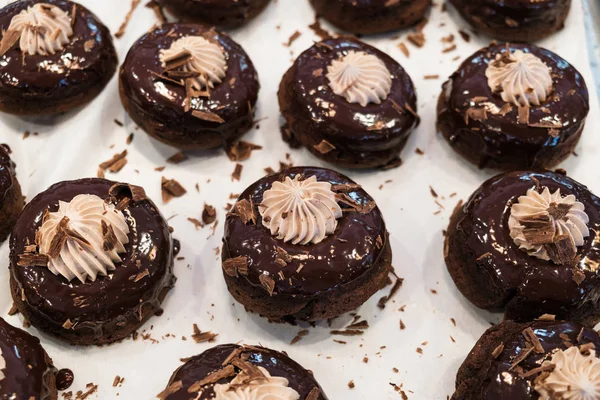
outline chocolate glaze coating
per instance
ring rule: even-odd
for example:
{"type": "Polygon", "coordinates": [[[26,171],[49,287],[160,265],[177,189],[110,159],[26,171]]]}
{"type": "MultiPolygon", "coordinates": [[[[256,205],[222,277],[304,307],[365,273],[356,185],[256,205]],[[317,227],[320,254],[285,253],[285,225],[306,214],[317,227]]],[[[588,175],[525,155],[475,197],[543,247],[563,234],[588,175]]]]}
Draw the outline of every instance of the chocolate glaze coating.
{"type": "Polygon", "coordinates": [[[541,362],[551,358],[554,350],[558,349],[563,350],[568,349],[563,338],[568,337],[572,345],[578,346],[589,343],[594,343],[596,349],[600,348],[600,336],[593,330],[571,322],[547,321],[538,321],[526,323],[517,323],[506,321],[491,328],[480,338],[458,372],[456,384],[457,391],[451,399],[456,400],[499,400],[503,399],[520,400],[536,400],[540,398],[539,394],[534,390],[536,374],[528,378],[523,378],[514,370],[509,370],[515,359],[526,345],[526,341],[522,333],[526,328],[531,328],[541,343],[545,353],[538,354],[533,352],[523,361],[518,364],[526,372],[539,367],[541,362]],[[492,357],[492,353],[502,343],[505,348],[497,358],[492,357]]]}
{"type": "Polygon", "coordinates": [[[449,0],[454,5],[462,16],[479,31],[500,40],[531,42],[539,40],[564,27],[564,22],[570,11],[571,0],[508,0],[504,1],[490,0],[449,0]]]}
{"type": "Polygon", "coordinates": [[[364,168],[383,166],[397,158],[409,135],[418,123],[418,118],[408,111],[406,105],[417,111],[416,94],[410,77],[398,63],[386,54],[354,38],[348,36],[324,41],[313,46],[301,54],[283,78],[279,91],[279,104],[292,136],[319,158],[345,167],[364,168]],[[329,86],[327,69],[331,62],[351,50],[364,52],[375,55],[383,61],[393,76],[391,92],[381,104],[371,103],[364,107],[359,104],[351,104],[342,96],[336,95],[329,86]],[[336,148],[325,155],[313,148],[325,139],[336,148]],[[377,124],[383,124],[381,129],[377,129],[377,124]]]}
{"type": "Polygon", "coordinates": [[[531,320],[546,313],[556,315],[558,319],[569,319],[593,327],[600,319],[599,302],[600,296],[600,277],[598,270],[600,259],[600,244],[596,233],[600,231],[600,199],[591,193],[586,187],[566,176],[551,172],[518,171],[499,175],[487,181],[473,194],[465,205],[456,209],[451,219],[446,240],[445,258],[450,273],[461,292],[478,307],[493,310],[505,307],[505,318],[523,321],[531,320]],[[508,222],[512,204],[529,189],[536,187],[533,179],[537,179],[542,187],[548,187],[552,193],[560,188],[562,196],[573,194],[584,206],[589,219],[590,236],[585,239],[584,245],[578,248],[578,255],[582,257],[578,267],[585,275],[585,280],[578,285],[573,278],[573,272],[570,265],[559,265],[529,255],[515,244],[509,233],[508,222]]]}
{"type": "MultiPolygon", "coordinates": [[[[116,270],[111,272],[109,277],[98,276],[95,282],[82,283],[75,279],[70,282],[60,275],[54,275],[47,267],[27,267],[17,266],[18,259],[27,243],[35,243],[35,233],[41,225],[42,216],[45,210],[52,212],[58,210],[58,201],[69,201],[78,194],[94,194],[102,198],[108,198],[109,189],[116,183],[103,179],[92,178],[57,183],[35,197],[25,208],[14,229],[11,237],[10,268],[12,294],[19,311],[35,326],[45,332],[75,344],[104,344],[125,338],[148,318],[160,310],[160,304],[166,293],[175,283],[173,272],[173,242],[167,223],[151,200],[132,201],[126,209],[136,221],[136,228],[130,226],[129,243],[125,245],[126,252],[120,256],[124,261],[116,264],[116,270]],[[149,274],[136,282],[132,278],[147,269],[149,274]],[[75,325],[70,329],[64,329],[63,324],[69,319],[75,325]]],[[[124,192],[116,197],[123,198],[124,192]]]]}
{"type": "MultiPolygon", "coordinates": [[[[64,49],[53,55],[41,56],[23,56],[18,44],[1,57],[0,68],[0,110],[11,113],[23,115],[52,114],[64,112],[89,101],[99,94],[114,74],[117,66],[118,60],[110,32],[94,14],[77,3],[75,10],[75,19],[71,41],[64,49]],[[90,39],[94,45],[90,46],[90,39]]],[[[75,3],[67,0],[21,0],[13,3],[0,10],[0,26],[4,31],[8,28],[13,17],[23,10],[37,3],[51,4],[65,10],[71,17],[75,3]]]]}
{"type": "Polygon", "coordinates": [[[377,34],[402,29],[415,24],[424,18],[431,5],[431,0],[401,0],[393,3],[388,0],[309,0],[317,14],[343,30],[357,34],[377,34]]]}
{"type": "Polygon", "coordinates": [[[3,371],[5,378],[0,381],[0,399],[4,400],[15,399],[57,400],[57,392],[55,382],[56,368],[52,365],[52,361],[40,344],[39,339],[20,329],[14,327],[7,323],[4,319],[0,318],[0,341],[1,357],[6,361],[6,367],[3,371]]]}
{"type": "Polygon", "coordinates": [[[438,105],[438,128],[454,149],[465,158],[481,167],[491,167],[509,170],[529,168],[550,168],[569,156],[579,140],[589,109],[588,91],[584,79],[573,66],[556,54],[548,50],[531,45],[512,44],[511,51],[522,50],[538,57],[552,70],[554,89],[547,101],[539,106],[531,106],[529,124],[518,123],[518,108],[513,105],[511,111],[504,115],[487,112],[487,119],[480,121],[472,118],[466,123],[466,114],[470,108],[479,109],[485,106],[501,108],[505,103],[499,94],[493,93],[489,86],[485,73],[489,62],[506,49],[504,44],[492,44],[470,56],[443,86],[438,105]],[[545,122],[560,122],[563,126],[553,133],[547,128],[534,127],[530,125],[545,122]],[[487,98],[483,102],[476,98],[487,98]]]}
{"type": "MultiPolygon", "coordinates": [[[[230,290],[241,290],[252,294],[252,289],[267,293],[258,278],[263,274],[269,274],[275,281],[274,294],[267,299],[275,303],[274,307],[296,307],[296,312],[301,313],[304,307],[329,293],[338,292],[337,301],[345,301],[346,290],[350,290],[358,297],[358,291],[367,290],[367,295],[363,302],[384,285],[391,266],[391,255],[385,222],[378,207],[365,214],[357,212],[344,212],[334,233],[318,244],[296,245],[284,242],[271,235],[270,231],[263,226],[258,207],[262,200],[263,194],[276,181],[302,174],[306,177],[316,176],[318,180],[339,184],[355,184],[350,179],[332,170],[310,167],[295,167],[264,177],[246,189],[237,200],[252,200],[257,218],[256,224],[244,224],[238,215],[230,213],[226,220],[222,255],[223,261],[240,256],[248,257],[248,275],[235,278],[225,276],[230,290]],[[294,258],[283,269],[277,262],[277,247],[284,249],[294,258]],[[286,279],[281,280],[278,274],[282,270],[286,279]],[[360,281],[360,287],[353,287],[352,283],[360,281]],[[362,282],[364,276],[370,276],[369,280],[362,282]],[[384,281],[379,284],[379,274],[384,281]]],[[[374,201],[362,188],[346,193],[361,205],[374,201]]],[[[260,313],[273,318],[285,316],[285,310],[261,310],[260,313]]],[[[319,319],[316,315],[293,315],[298,318],[319,319]]],[[[359,304],[347,309],[343,309],[342,313],[356,308],[359,304]]],[[[330,303],[331,310],[337,309],[335,304],[330,303]]],[[[343,209],[350,208],[340,203],[343,209]]],[[[251,309],[251,304],[244,304],[251,309]]]]}
{"type": "MultiPolygon", "coordinates": [[[[247,353],[249,357],[248,361],[254,365],[265,368],[271,375],[288,379],[289,387],[297,391],[300,395],[300,399],[306,399],[308,395],[315,386],[322,391],[316,400],[328,400],[326,396],[313,376],[311,372],[305,369],[283,353],[262,347],[253,347],[247,353]]],[[[181,389],[167,396],[164,400],[188,400],[191,394],[187,391],[190,386],[206,377],[210,374],[223,368],[222,364],[233,351],[242,347],[233,343],[214,347],[197,356],[192,357],[173,374],[168,385],[181,380],[183,384],[181,389]]],[[[213,387],[208,385],[205,390],[198,400],[212,399],[215,395],[213,387]]],[[[219,384],[230,383],[233,377],[219,380],[219,384]]]]}
{"type": "Polygon", "coordinates": [[[120,72],[120,86],[121,100],[132,119],[149,134],[159,140],[177,147],[191,149],[202,149],[223,146],[236,139],[251,128],[260,85],[256,71],[249,57],[241,47],[228,36],[202,25],[190,24],[163,24],[162,26],[143,36],[131,47],[120,72]],[[181,36],[203,36],[208,40],[217,42],[227,52],[227,74],[221,83],[211,90],[210,98],[202,97],[192,99],[192,109],[215,113],[225,121],[224,123],[207,121],[194,117],[191,112],[185,112],[184,103],[187,94],[184,87],[158,78],[164,71],[159,57],[161,49],[169,48],[172,43],[181,36]]]}
{"type": "Polygon", "coordinates": [[[270,0],[158,0],[159,4],[165,6],[167,10],[176,16],[181,20],[186,21],[202,23],[211,26],[218,26],[222,28],[235,28],[244,24],[255,17],[269,4],[270,0]]]}
{"type": "Polygon", "coordinates": [[[0,242],[4,241],[10,233],[23,207],[23,199],[20,186],[16,177],[15,164],[11,159],[9,155],[11,151],[8,145],[2,143],[0,146],[0,242]]]}

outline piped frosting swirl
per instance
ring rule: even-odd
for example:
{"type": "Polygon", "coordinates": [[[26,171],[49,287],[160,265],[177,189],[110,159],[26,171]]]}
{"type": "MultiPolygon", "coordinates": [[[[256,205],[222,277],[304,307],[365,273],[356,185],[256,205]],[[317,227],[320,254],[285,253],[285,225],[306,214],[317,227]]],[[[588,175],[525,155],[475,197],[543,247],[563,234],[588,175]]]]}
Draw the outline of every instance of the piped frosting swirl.
{"type": "Polygon", "coordinates": [[[129,241],[128,235],[130,230],[124,213],[95,195],[85,194],[76,195],[70,202],[59,201],[59,209],[55,212],[47,213],[37,235],[37,241],[40,253],[48,256],[49,260],[48,267],[52,273],[61,275],[70,281],[77,277],[83,284],[88,280],[95,281],[98,275],[105,276],[111,271],[116,269],[115,263],[122,262],[120,255],[126,251],[125,246],[129,241]]]}
{"type": "Polygon", "coordinates": [[[38,3],[29,7],[13,17],[7,31],[3,35],[7,35],[11,32],[16,32],[20,34],[19,45],[22,52],[31,56],[36,55],[44,56],[51,55],[63,50],[65,45],[69,43],[70,39],[73,35],[73,30],[71,24],[71,18],[67,12],[56,6],[44,3],[38,3]]]}
{"type": "Polygon", "coordinates": [[[534,189],[529,189],[525,196],[520,196],[516,203],[512,205],[508,224],[511,237],[518,246],[532,256],[545,260],[551,260],[558,264],[564,264],[574,258],[578,246],[582,246],[586,237],[590,234],[588,226],[589,218],[585,212],[583,203],[577,201],[574,195],[561,196],[560,188],[553,193],[545,186],[541,193],[534,189]]]}
{"type": "Polygon", "coordinates": [[[349,103],[357,103],[364,107],[371,103],[379,104],[386,99],[391,90],[392,82],[391,74],[383,61],[376,56],[362,51],[349,51],[348,53],[333,61],[327,68],[327,76],[331,90],[337,95],[345,97],[349,103]]]}
{"type": "Polygon", "coordinates": [[[168,68],[170,63],[181,61],[181,65],[177,66],[184,72],[192,74],[193,87],[197,90],[201,90],[212,89],[224,79],[226,75],[227,67],[226,53],[222,47],[217,44],[210,41],[201,36],[184,36],[174,41],[168,49],[164,49],[160,51],[160,58],[163,68],[168,68]]]}
{"type": "Polygon", "coordinates": [[[280,377],[274,377],[264,368],[260,366],[256,368],[263,374],[263,378],[252,380],[242,371],[228,384],[217,384],[214,386],[215,400],[297,400],[301,397],[298,392],[288,386],[289,382],[286,378],[280,377]]]}
{"type": "Polygon", "coordinates": [[[541,365],[546,366],[554,365],[554,369],[547,377],[536,384],[535,389],[540,395],[540,400],[564,399],[573,400],[595,400],[600,399],[600,358],[596,357],[596,350],[591,350],[585,355],[581,353],[579,347],[573,346],[564,351],[562,350],[555,352],[550,361],[546,361],[541,365]]]}
{"type": "Polygon", "coordinates": [[[332,186],[330,182],[319,182],[315,175],[305,179],[302,175],[296,175],[293,180],[287,176],[283,182],[274,182],[271,188],[264,192],[262,201],[258,208],[262,218],[262,224],[269,229],[272,235],[286,242],[304,245],[311,243],[316,244],[321,242],[328,235],[332,234],[337,226],[337,219],[342,216],[342,210],[336,199],[335,193],[331,190],[332,186]]]}
{"type": "Polygon", "coordinates": [[[504,101],[519,107],[526,106],[539,106],[547,99],[553,89],[553,81],[550,68],[539,58],[535,55],[518,50],[511,52],[509,50],[497,55],[495,60],[491,61],[488,66],[485,73],[488,80],[488,84],[492,91],[499,93],[504,101]]]}

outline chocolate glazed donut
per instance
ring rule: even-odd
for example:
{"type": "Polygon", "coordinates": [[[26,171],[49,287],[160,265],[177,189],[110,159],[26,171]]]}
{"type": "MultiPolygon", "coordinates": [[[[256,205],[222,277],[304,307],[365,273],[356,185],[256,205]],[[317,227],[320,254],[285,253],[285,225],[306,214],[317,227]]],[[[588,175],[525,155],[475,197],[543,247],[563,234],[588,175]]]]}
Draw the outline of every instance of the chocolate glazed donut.
{"type": "Polygon", "coordinates": [[[317,14],[343,30],[356,34],[378,34],[403,29],[416,24],[424,18],[431,5],[431,0],[309,0],[317,14]]]}
{"type": "Polygon", "coordinates": [[[348,36],[319,42],[301,54],[284,76],[281,82],[278,94],[281,112],[287,124],[282,127],[283,138],[293,146],[301,144],[319,158],[345,168],[361,168],[390,167],[400,165],[399,156],[413,130],[420,123],[416,111],[416,95],[411,78],[399,64],[386,54],[354,38],[348,36]],[[335,93],[330,86],[330,81],[326,75],[330,64],[351,51],[360,52],[375,56],[384,63],[392,78],[390,92],[380,104],[370,103],[365,106],[348,102],[346,98],[335,93]]]}
{"type": "Polygon", "coordinates": [[[222,256],[225,281],[232,296],[249,310],[275,321],[298,319],[312,321],[332,318],[357,308],[385,286],[391,269],[392,253],[385,224],[381,213],[370,196],[350,179],[332,170],[308,167],[297,167],[264,177],[249,187],[243,192],[226,220],[222,256]],[[340,203],[343,213],[334,232],[318,244],[296,245],[273,236],[268,228],[264,226],[258,207],[263,200],[264,193],[271,188],[274,182],[295,178],[298,174],[300,178],[316,177],[318,182],[329,182],[347,204],[340,203]]]}
{"type": "Polygon", "coordinates": [[[4,360],[5,365],[0,374],[0,399],[4,400],[15,399],[57,400],[56,375],[57,371],[48,355],[41,346],[38,339],[24,331],[10,325],[0,317],[0,358],[4,360]]]}
{"type": "Polygon", "coordinates": [[[151,136],[158,140],[182,149],[208,149],[229,145],[250,129],[253,124],[254,112],[260,87],[256,71],[249,57],[241,47],[228,36],[205,26],[194,24],[163,24],[162,26],[143,36],[132,46],[120,71],[120,96],[125,109],[133,120],[151,136]],[[195,96],[189,94],[183,79],[167,77],[160,59],[160,50],[169,49],[176,40],[190,36],[201,37],[221,47],[226,53],[226,74],[222,81],[206,93],[195,96]],[[186,111],[186,104],[190,104],[190,109],[186,111]]]}
{"type": "MultiPolygon", "coordinates": [[[[594,330],[572,322],[552,321],[539,321],[524,323],[505,321],[487,330],[478,341],[458,371],[456,382],[456,391],[451,400],[537,400],[542,398],[535,388],[551,368],[542,369],[543,361],[549,361],[557,351],[563,351],[578,346],[585,353],[585,348],[595,348],[596,358],[600,347],[600,338],[594,330]],[[523,351],[536,346],[534,351],[523,351]],[[529,354],[523,358],[524,353],[529,354]]],[[[591,372],[590,368],[575,364],[575,368],[580,367],[579,373],[591,372]]],[[[567,378],[572,371],[565,371],[562,379],[567,378]]],[[[557,399],[567,398],[557,395],[557,399]]],[[[567,381],[563,389],[569,386],[567,381]]],[[[585,376],[588,380],[591,376],[585,376]]]]}
{"type": "Polygon", "coordinates": [[[464,19],[468,22],[478,31],[497,39],[505,41],[530,42],[537,41],[553,33],[562,29],[570,10],[571,0],[510,0],[499,2],[495,0],[450,0],[464,19]]]}
{"type": "Polygon", "coordinates": [[[563,175],[551,172],[518,171],[499,175],[485,182],[464,205],[457,208],[452,215],[446,237],[444,254],[448,271],[461,293],[476,306],[493,311],[504,309],[506,319],[525,321],[534,319],[544,314],[556,315],[557,319],[573,321],[592,327],[600,321],[600,277],[599,273],[600,257],[600,243],[596,234],[600,231],[600,199],[579,183],[563,175]],[[513,204],[530,189],[547,187],[552,193],[559,189],[562,196],[572,195],[585,206],[585,212],[589,218],[589,235],[577,249],[577,254],[571,265],[567,263],[561,265],[530,255],[516,244],[510,234],[508,222],[513,204]]]}
{"type": "Polygon", "coordinates": [[[0,111],[20,115],[34,115],[63,113],[90,101],[100,93],[113,76],[117,68],[118,60],[110,32],[94,14],[79,4],[66,0],[21,0],[13,3],[0,10],[0,25],[4,31],[9,28],[12,18],[22,11],[36,4],[41,3],[58,7],[71,17],[73,35],[63,49],[49,55],[24,55],[17,42],[1,57],[0,70],[0,111]]]}
{"type": "MultiPolygon", "coordinates": [[[[160,305],[168,292],[174,285],[176,279],[173,273],[173,240],[166,222],[152,201],[145,196],[143,189],[102,179],[91,178],[57,183],[35,197],[24,209],[13,231],[10,242],[10,283],[13,300],[24,318],[44,332],[75,345],[106,344],[120,340],[131,334],[153,315],[161,313],[160,305]],[[38,253],[39,249],[31,249],[33,243],[37,245],[37,234],[46,213],[57,212],[59,201],[69,202],[76,196],[82,194],[95,195],[121,206],[131,217],[127,223],[130,228],[127,244],[119,262],[115,264],[116,269],[107,276],[98,276],[95,281],[82,282],[76,279],[70,281],[60,275],[55,275],[43,262],[40,266],[35,260],[44,255],[38,253]]],[[[44,261],[48,265],[48,255],[44,261]]]]}
{"type": "Polygon", "coordinates": [[[2,144],[0,147],[0,242],[3,242],[9,235],[23,207],[24,203],[20,185],[16,177],[15,164],[11,159],[9,155],[11,151],[8,145],[2,144]]]}
{"type": "Polygon", "coordinates": [[[551,71],[553,87],[547,99],[538,106],[533,105],[525,110],[505,101],[490,88],[486,74],[490,62],[507,50],[507,45],[493,44],[470,56],[443,86],[437,106],[437,127],[453,149],[463,157],[481,168],[487,167],[505,170],[551,168],[566,159],[574,150],[582,134],[589,108],[588,90],[583,77],[572,65],[551,51],[531,45],[513,44],[509,46],[511,52],[522,51],[538,57],[551,71]],[[520,111],[525,111],[525,115],[520,117],[520,111]]]}
{"type": "Polygon", "coordinates": [[[215,399],[215,384],[223,385],[230,383],[237,373],[233,367],[240,368],[242,362],[247,362],[250,368],[260,367],[265,369],[271,376],[285,378],[288,382],[287,386],[293,389],[300,395],[299,399],[322,400],[328,399],[311,372],[307,370],[283,353],[262,347],[250,346],[242,346],[234,344],[227,344],[214,347],[199,355],[189,358],[172,376],[166,389],[161,395],[163,400],[187,400],[201,390],[200,397],[193,397],[199,400],[215,399]],[[206,384],[201,387],[197,386],[200,381],[206,384]],[[210,374],[219,377],[212,380],[210,374]]]}
{"type": "Polygon", "coordinates": [[[243,25],[250,20],[256,17],[269,4],[270,0],[159,0],[159,4],[163,5],[167,10],[182,21],[189,22],[195,22],[205,24],[209,26],[217,26],[221,28],[236,28],[243,25]]]}

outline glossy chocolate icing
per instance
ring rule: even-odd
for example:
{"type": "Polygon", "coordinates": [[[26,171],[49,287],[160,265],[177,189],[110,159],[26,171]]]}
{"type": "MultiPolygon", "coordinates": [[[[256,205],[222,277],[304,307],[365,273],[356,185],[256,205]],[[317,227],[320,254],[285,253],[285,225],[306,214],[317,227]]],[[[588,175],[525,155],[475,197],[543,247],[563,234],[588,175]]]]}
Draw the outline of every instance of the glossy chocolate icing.
{"type": "MultiPolygon", "coordinates": [[[[41,225],[44,210],[55,212],[58,208],[58,201],[69,201],[78,194],[94,194],[102,198],[109,198],[109,189],[116,183],[104,179],[90,178],[74,181],[59,182],[38,195],[26,206],[13,231],[10,242],[10,273],[26,303],[45,326],[55,332],[64,330],[63,325],[69,319],[74,325],[70,330],[100,339],[106,332],[126,324],[139,323],[139,309],[147,304],[154,310],[159,308],[161,290],[174,286],[173,263],[173,243],[167,222],[150,199],[131,201],[125,210],[135,219],[135,227],[130,223],[129,243],[125,245],[126,252],[120,256],[124,261],[116,264],[116,270],[111,272],[108,277],[99,276],[95,282],[68,281],[60,275],[54,275],[47,267],[25,267],[16,265],[20,254],[24,253],[26,244],[35,243],[35,233],[41,225]],[[148,275],[136,281],[135,276],[148,269],[148,275]]],[[[127,193],[116,195],[117,200],[122,199],[127,193]]]]}
{"type": "Polygon", "coordinates": [[[478,166],[483,167],[490,163],[499,167],[510,164],[521,168],[546,166],[544,159],[539,159],[558,146],[562,146],[581,131],[589,110],[588,92],[584,79],[573,66],[556,54],[548,50],[531,45],[510,44],[511,51],[520,50],[534,54],[552,69],[553,83],[553,91],[545,103],[530,108],[529,124],[518,124],[518,108],[513,105],[511,111],[504,115],[488,111],[486,120],[480,121],[470,118],[468,123],[464,122],[469,109],[482,109],[487,102],[489,107],[501,109],[505,103],[499,94],[493,93],[489,86],[485,72],[490,61],[507,48],[502,44],[493,44],[470,56],[443,86],[443,91],[438,110],[438,123],[446,126],[449,132],[444,132],[452,146],[462,153],[474,153],[466,158],[479,158],[478,166]],[[531,127],[532,124],[552,122],[563,124],[553,135],[547,128],[531,127]]]}
{"type": "MultiPolygon", "coordinates": [[[[275,294],[301,295],[316,295],[357,279],[373,267],[382,255],[388,239],[386,228],[381,212],[377,207],[365,214],[353,211],[347,206],[340,203],[344,212],[334,233],[318,244],[298,245],[284,242],[271,235],[270,231],[263,226],[258,207],[262,200],[263,193],[270,188],[273,182],[282,180],[288,176],[292,178],[298,174],[302,174],[306,177],[316,176],[319,181],[325,181],[334,184],[355,184],[350,179],[332,170],[312,167],[295,167],[264,177],[247,188],[240,196],[238,201],[245,199],[252,201],[257,219],[256,224],[244,224],[239,216],[229,213],[225,223],[223,254],[224,259],[242,256],[248,257],[248,275],[238,277],[246,280],[254,286],[261,287],[259,276],[267,272],[275,281],[275,294]],[[277,255],[276,247],[284,248],[293,258],[284,269],[275,262],[277,255]],[[284,271],[285,281],[278,278],[279,271],[284,271]],[[377,244],[378,236],[383,242],[377,244]]],[[[374,201],[362,188],[345,193],[361,205],[374,201]]]]}
{"type": "Polygon", "coordinates": [[[511,303],[506,318],[533,319],[545,313],[557,315],[560,319],[568,310],[571,312],[589,302],[597,307],[600,296],[600,238],[596,235],[600,230],[600,199],[591,193],[586,187],[566,176],[551,172],[539,172],[519,171],[499,175],[485,182],[471,197],[461,210],[463,214],[455,227],[466,239],[463,245],[472,259],[462,261],[466,264],[476,264],[481,274],[486,276],[491,284],[489,293],[497,293],[498,307],[511,303]],[[585,280],[579,285],[574,281],[571,265],[559,265],[529,255],[515,244],[509,233],[508,222],[512,204],[529,189],[536,187],[535,178],[542,187],[548,187],[552,193],[559,188],[562,196],[573,194],[585,207],[585,211],[589,217],[590,236],[584,240],[584,245],[578,248],[578,255],[582,257],[577,267],[585,274],[585,280]]]}
{"type": "Polygon", "coordinates": [[[0,209],[4,208],[4,202],[8,192],[15,184],[16,180],[15,163],[11,160],[10,155],[11,150],[9,146],[5,144],[0,144],[0,209]]]}
{"type": "MultiPolygon", "coordinates": [[[[521,378],[517,371],[508,371],[518,354],[526,347],[526,341],[523,335],[519,332],[512,337],[508,337],[503,341],[504,350],[497,359],[493,360],[489,366],[482,390],[482,399],[491,400],[509,399],[514,400],[539,400],[539,395],[534,389],[533,379],[538,375],[534,375],[528,379],[521,378]]],[[[564,334],[570,339],[571,343],[578,346],[588,343],[593,343],[598,350],[600,346],[600,337],[594,330],[569,322],[551,322],[535,321],[530,327],[539,339],[546,353],[538,354],[534,352],[518,365],[526,371],[531,370],[540,366],[541,362],[552,357],[552,353],[554,349],[567,350],[563,340],[559,335],[564,334]],[[583,328],[581,340],[576,340],[583,328]]]]}
{"type": "Polygon", "coordinates": [[[260,87],[256,71],[249,57],[241,47],[228,36],[207,27],[195,24],[166,24],[143,36],[132,46],[122,67],[120,81],[122,93],[129,101],[139,117],[152,121],[157,138],[176,145],[201,144],[207,140],[206,134],[219,138],[222,145],[239,136],[238,128],[252,125],[253,113],[260,87]],[[185,112],[184,103],[187,94],[184,87],[159,78],[164,72],[159,56],[160,50],[168,48],[175,40],[188,35],[204,36],[209,40],[218,42],[227,54],[227,76],[210,91],[210,98],[200,97],[192,99],[192,109],[216,114],[223,119],[224,123],[213,122],[194,117],[191,112],[185,112]]]}
{"type": "MultiPolygon", "coordinates": [[[[107,82],[116,70],[117,57],[109,30],[98,19],[95,15],[83,6],[76,4],[73,31],[70,43],[62,50],[53,55],[28,55],[24,57],[18,45],[9,50],[4,56],[0,57],[0,94],[11,95],[32,96],[55,99],[59,101],[82,95],[101,81],[107,82]],[[87,42],[93,40],[93,46],[87,42]]],[[[23,10],[37,3],[51,4],[60,8],[66,12],[73,18],[72,14],[75,3],[65,0],[21,0],[13,3],[0,10],[0,26],[3,31],[8,28],[13,17],[23,10]]]]}
{"type": "Polygon", "coordinates": [[[324,138],[342,152],[352,154],[352,158],[360,165],[361,159],[376,158],[378,153],[383,153],[403,145],[412,131],[418,125],[418,119],[406,109],[407,103],[415,112],[417,108],[415,91],[411,79],[403,68],[387,54],[352,37],[342,37],[324,41],[313,46],[299,56],[292,67],[293,75],[293,102],[292,111],[296,119],[310,124],[312,139],[302,138],[294,125],[290,124],[291,133],[298,135],[298,139],[316,155],[323,156],[307,142],[318,144],[324,138]],[[349,51],[360,51],[375,55],[385,63],[393,78],[391,91],[387,98],[379,104],[370,103],[366,107],[348,102],[343,96],[336,95],[329,86],[327,71],[329,64],[349,51]]]}
{"type": "MultiPolygon", "coordinates": [[[[0,318],[0,352],[6,363],[6,369],[2,371],[6,377],[0,381],[0,400],[23,399],[50,400],[51,389],[48,385],[49,381],[54,382],[54,378],[48,376],[56,374],[56,370],[52,364],[52,361],[41,346],[39,339],[22,330],[12,326],[0,318]]],[[[56,389],[52,390],[56,393],[56,389]]]]}
{"type": "Polygon", "coordinates": [[[248,20],[256,16],[271,0],[158,0],[159,4],[164,6],[183,21],[191,21],[204,23],[205,25],[233,28],[240,26],[248,20]]]}
{"type": "MultiPolygon", "coordinates": [[[[297,391],[300,395],[300,399],[305,400],[314,387],[321,388],[311,373],[286,355],[280,352],[261,347],[253,347],[246,353],[250,356],[248,361],[254,365],[265,368],[271,375],[288,379],[289,387],[297,391]]],[[[169,384],[182,380],[183,387],[176,392],[167,396],[164,400],[189,400],[192,396],[187,390],[190,386],[206,377],[210,374],[223,368],[222,364],[233,351],[240,348],[240,345],[228,344],[214,347],[197,356],[191,358],[172,375],[169,384]]],[[[212,386],[208,386],[199,398],[201,400],[214,398],[215,394],[212,386]]],[[[234,377],[219,380],[219,384],[229,383],[234,377]]],[[[321,395],[315,400],[327,400],[326,396],[321,389],[321,395]]]]}

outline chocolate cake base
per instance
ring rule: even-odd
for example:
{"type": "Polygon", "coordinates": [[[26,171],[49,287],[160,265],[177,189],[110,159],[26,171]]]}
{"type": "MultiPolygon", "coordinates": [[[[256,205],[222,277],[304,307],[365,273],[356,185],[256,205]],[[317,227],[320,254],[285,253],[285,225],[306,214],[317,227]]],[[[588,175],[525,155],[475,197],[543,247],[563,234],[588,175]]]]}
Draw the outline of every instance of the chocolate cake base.
{"type": "Polygon", "coordinates": [[[465,0],[450,0],[461,16],[479,32],[498,40],[514,42],[534,42],[542,39],[564,28],[564,23],[570,11],[571,0],[518,2],[512,2],[517,4],[511,6],[509,2],[500,2],[488,0],[479,1],[465,0]]]}
{"type": "Polygon", "coordinates": [[[263,11],[271,0],[251,0],[220,2],[224,4],[217,4],[201,0],[158,0],[166,9],[166,10],[178,18],[181,22],[193,22],[230,29],[239,27],[254,18],[263,11]]]}
{"type": "MultiPolygon", "coordinates": [[[[392,252],[388,239],[380,257],[376,264],[363,275],[357,279],[349,283],[335,287],[328,291],[311,296],[278,294],[277,296],[270,296],[261,286],[253,286],[246,280],[233,277],[223,273],[229,292],[238,302],[244,305],[247,311],[256,313],[274,322],[287,322],[295,320],[312,321],[324,320],[337,317],[347,312],[357,309],[372,296],[387,285],[389,275],[392,271],[392,252]]],[[[227,247],[223,246],[223,260],[228,258],[227,247]]]]}
{"type": "Polygon", "coordinates": [[[416,24],[424,18],[431,5],[431,0],[403,0],[394,2],[377,0],[368,1],[340,0],[309,0],[319,16],[327,20],[339,28],[351,33],[367,35],[383,33],[403,29],[416,24]]]}

